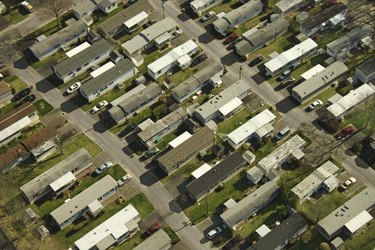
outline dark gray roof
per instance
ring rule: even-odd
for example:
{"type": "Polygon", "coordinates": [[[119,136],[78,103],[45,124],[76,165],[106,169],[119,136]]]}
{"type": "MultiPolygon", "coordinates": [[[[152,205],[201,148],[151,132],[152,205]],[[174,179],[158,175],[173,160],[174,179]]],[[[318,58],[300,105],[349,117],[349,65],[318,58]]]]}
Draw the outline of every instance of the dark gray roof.
{"type": "MultiPolygon", "coordinates": [[[[107,33],[117,28],[122,25],[123,25],[123,23],[132,17],[132,13],[129,13],[128,9],[125,9],[123,10],[111,17],[106,20],[100,24],[98,25],[98,29],[103,31],[103,32],[107,33]]],[[[138,13],[134,13],[135,16],[138,13]]]]}
{"type": "Polygon", "coordinates": [[[301,26],[304,30],[309,31],[320,25],[325,22],[326,22],[330,19],[348,8],[347,7],[346,5],[340,2],[339,2],[327,8],[322,11],[317,13],[314,17],[309,17],[302,22],[301,26]]]}
{"type": "Polygon", "coordinates": [[[245,159],[238,152],[234,152],[234,153],[230,155],[203,175],[197,179],[196,179],[187,185],[186,188],[193,196],[198,197],[203,194],[207,190],[212,188],[217,185],[217,183],[227,176],[232,172],[236,171],[238,169],[243,167],[246,163],[245,159]]]}
{"type": "Polygon", "coordinates": [[[374,73],[375,71],[375,57],[365,62],[358,67],[357,66],[357,70],[362,72],[364,75],[368,76],[374,73]]]}
{"type": "Polygon", "coordinates": [[[102,39],[97,42],[96,42],[89,47],[84,50],[65,60],[61,62],[53,67],[56,72],[58,72],[60,76],[63,76],[68,74],[85,64],[93,60],[107,51],[110,51],[110,45],[103,39],[102,39]]]}
{"type": "Polygon", "coordinates": [[[264,250],[277,249],[281,245],[283,245],[286,241],[292,237],[300,230],[307,226],[308,224],[307,220],[299,213],[295,213],[282,222],[280,225],[275,228],[254,244],[247,249],[250,250],[264,250]]]}
{"type": "Polygon", "coordinates": [[[125,59],[120,61],[113,67],[96,77],[90,80],[83,84],[80,90],[85,96],[88,96],[102,87],[117,79],[121,77],[128,72],[135,69],[135,66],[132,61],[128,59],[125,59]]]}

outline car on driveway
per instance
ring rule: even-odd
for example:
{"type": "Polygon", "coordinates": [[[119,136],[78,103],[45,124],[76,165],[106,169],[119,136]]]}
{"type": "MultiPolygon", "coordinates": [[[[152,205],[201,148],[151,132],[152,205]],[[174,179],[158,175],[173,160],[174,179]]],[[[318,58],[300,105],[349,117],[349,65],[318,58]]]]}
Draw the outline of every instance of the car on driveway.
{"type": "Polygon", "coordinates": [[[283,71],[279,77],[278,76],[277,81],[281,81],[283,80],[291,74],[291,70],[287,69],[288,70],[283,71]]]}
{"type": "Polygon", "coordinates": [[[344,129],[340,131],[336,137],[337,140],[340,140],[345,138],[353,134],[355,131],[354,127],[351,125],[348,126],[344,128],[344,129]]]}
{"type": "Polygon", "coordinates": [[[104,108],[108,105],[108,102],[104,100],[105,101],[102,101],[100,102],[91,109],[91,113],[93,114],[104,108]]]}
{"type": "Polygon", "coordinates": [[[309,105],[309,109],[312,110],[313,110],[322,105],[324,103],[320,100],[318,99],[316,100],[309,105]]]}
{"type": "Polygon", "coordinates": [[[292,77],[288,76],[290,77],[287,77],[283,80],[281,81],[280,85],[283,87],[285,87],[295,82],[296,79],[292,77]]]}
{"type": "Polygon", "coordinates": [[[249,65],[251,67],[255,66],[264,60],[265,59],[261,56],[259,56],[257,57],[250,62],[249,65]]]}
{"type": "Polygon", "coordinates": [[[156,223],[148,228],[145,233],[148,237],[149,236],[156,232],[157,231],[162,227],[160,223],[158,222],[156,222],[156,223]]]}
{"type": "Polygon", "coordinates": [[[347,179],[340,187],[342,190],[346,190],[347,188],[355,183],[356,183],[357,180],[353,177],[351,177],[347,179]]]}
{"type": "Polygon", "coordinates": [[[224,45],[226,45],[236,40],[240,37],[237,33],[233,33],[227,37],[223,42],[224,45]]]}
{"type": "Polygon", "coordinates": [[[208,239],[212,239],[218,235],[222,232],[222,228],[219,226],[218,226],[207,233],[206,236],[208,239]]]}
{"type": "Polygon", "coordinates": [[[77,82],[73,84],[66,90],[67,94],[71,94],[77,90],[81,87],[81,83],[79,82],[77,82]]]}
{"type": "Polygon", "coordinates": [[[233,50],[234,49],[236,44],[242,40],[243,39],[238,39],[229,44],[226,48],[228,51],[231,50],[233,50]]]}
{"type": "Polygon", "coordinates": [[[132,176],[130,174],[126,174],[117,181],[118,185],[118,186],[122,186],[130,180],[132,176]]]}
{"type": "Polygon", "coordinates": [[[173,31],[171,35],[172,35],[172,39],[177,37],[181,35],[183,33],[182,30],[178,29],[174,31],[173,31]]]}
{"type": "Polygon", "coordinates": [[[274,139],[275,143],[276,142],[280,140],[286,136],[290,131],[289,127],[286,127],[284,128],[277,133],[274,139]]]}
{"type": "Polygon", "coordinates": [[[201,54],[192,59],[192,66],[196,65],[202,62],[208,58],[206,54],[202,53],[204,54],[201,54]]]}
{"type": "Polygon", "coordinates": [[[104,163],[98,167],[95,171],[96,174],[99,175],[106,171],[108,169],[113,166],[113,163],[110,161],[108,161],[104,163]]]}
{"type": "Polygon", "coordinates": [[[28,87],[30,88],[26,88],[21,90],[15,94],[11,100],[12,101],[16,101],[20,100],[25,97],[29,95],[31,92],[32,87],[28,87]]]}
{"type": "Polygon", "coordinates": [[[201,19],[202,22],[204,22],[214,17],[216,14],[214,11],[210,11],[206,13],[201,19]]]}

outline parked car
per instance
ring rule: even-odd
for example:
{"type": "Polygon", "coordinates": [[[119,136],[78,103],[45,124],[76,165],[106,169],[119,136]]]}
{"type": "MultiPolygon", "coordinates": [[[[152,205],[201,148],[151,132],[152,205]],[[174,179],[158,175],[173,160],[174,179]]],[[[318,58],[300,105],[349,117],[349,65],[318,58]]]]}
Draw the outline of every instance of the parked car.
{"type": "Polygon", "coordinates": [[[318,99],[316,100],[309,105],[309,109],[312,110],[313,110],[322,105],[324,103],[320,100],[318,99]]]}
{"type": "Polygon", "coordinates": [[[202,62],[208,58],[208,57],[207,55],[203,53],[204,54],[201,54],[197,56],[194,58],[193,57],[192,64],[193,66],[198,64],[202,62]]]}
{"type": "Polygon", "coordinates": [[[216,14],[214,11],[210,11],[206,13],[201,19],[202,22],[204,22],[214,17],[216,14]]]}
{"type": "Polygon", "coordinates": [[[24,9],[30,13],[33,12],[34,8],[33,7],[29,2],[25,1],[21,2],[21,5],[24,9]]]}
{"type": "Polygon", "coordinates": [[[288,70],[283,71],[281,75],[277,78],[277,81],[282,81],[283,80],[291,74],[291,70],[288,69],[288,70]]]}
{"type": "Polygon", "coordinates": [[[226,48],[228,51],[234,49],[236,44],[242,40],[240,39],[238,39],[229,44],[226,48]]]}
{"type": "Polygon", "coordinates": [[[290,77],[287,77],[283,80],[281,82],[281,86],[284,87],[285,87],[295,82],[296,79],[295,78],[288,76],[290,77]]]}
{"type": "Polygon", "coordinates": [[[22,89],[22,90],[15,94],[11,100],[12,101],[16,101],[20,100],[30,94],[31,92],[32,87],[30,87],[28,88],[22,89]]]}
{"type": "Polygon", "coordinates": [[[81,87],[81,83],[79,82],[77,82],[73,84],[65,91],[69,94],[71,94],[77,90],[81,87]]]}
{"type": "Polygon", "coordinates": [[[351,125],[350,125],[346,127],[337,134],[336,139],[339,140],[343,139],[353,134],[355,131],[354,127],[351,125]]]}
{"type": "Polygon", "coordinates": [[[108,161],[104,163],[98,167],[95,171],[95,172],[97,175],[101,174],[114,165],[113,164],[111,161],[108,161]]]}
{"type": "Polygon", "coordinates": [[[349,186],[353,185],[357,180],[353,177],[351,177],[347,179],[340,187],[342,190],[346,190],[349,186]]]}
{"type": "Polygon", "coordinates": [[[134,130],[135,126],[134,125],[130,125],[128,126],[118,134],[119,137],[123,137],[127,135],[134,130]]]}
{"type": "Polygon", "coordinates": [[[117,181],[118,185],[118,186],[122,186],[123,185],[130,180],[132,176],[130,174],[126,174],[117,181]]]}
{"type": "Polygon", "coordinates": [[[257,57],[250,62],[249,65],[251,67],[255,66],[264,60],[265,59],[261,56],[259,56],[257,57]]]}
{"type": "Polygon", "coordinates": [[[159,149],[155,147],[155,148],[150,149],[145,152],[144,157],[145,158],[147,159],[148,158],[154,155],[156,155],[159,151],[159,149]]]}
{"type": "Polygon", "coordinates": [[[1,81],[4,77],[4,76],[1,72],[0,74],[0,79],[1,81]]]}
{"type": "Polygon", "coordinates": [[[91,113],[93,114],[104,108],[108,105],[108,102],[104,100],[105,101],[102,101],[100,102],[91,109],[91,113]]]}
{"type": "Polygon", "coordinates": [[[227,37],[223,42],[224,45],[226,45],[236,40],[240,37],[237,33],[233,33],[227,37]]]}
{"type": "Polygon", "coordinates": [[[221,231],[222,233],[222,228],[219,226],[215,228],[208,232],[206,236],[208,239],[212,239],[217,236],[221,231]]]}
{"type": "Polygon", "coordinates": [[[276,134],[275,139],[276,142],[280,140],[287,135],[290,131],[289,127],[285,127],[276,134]]]}
{"type": "Polygon", "coordinates": [[[145,233],[148,237],[149,236],[156,232],[157,231],[162,227],[160,223],[158,222],[156,222],[156,223],[148,228],[145,233]]]}
{"type": "Polygon", "coordinates": [[[179,36],[183,33],[182,30],[178,29],[176,30],[173,32],[172,32],[171,36],[172,34],[172,39],[175,38],[179,36]]]}

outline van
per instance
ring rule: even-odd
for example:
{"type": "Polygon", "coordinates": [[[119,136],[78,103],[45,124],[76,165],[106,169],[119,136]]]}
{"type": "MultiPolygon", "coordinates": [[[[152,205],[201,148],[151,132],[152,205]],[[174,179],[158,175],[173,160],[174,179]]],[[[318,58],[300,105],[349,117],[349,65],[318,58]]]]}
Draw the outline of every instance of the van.
{"type": "Polygon", "coordinates": [[[279,141],[280,140],[290,132],[290,129],[287,127],[285,127],[285,128],[281,130],[276,134],[275,139],[277,141],[279,141]]]}

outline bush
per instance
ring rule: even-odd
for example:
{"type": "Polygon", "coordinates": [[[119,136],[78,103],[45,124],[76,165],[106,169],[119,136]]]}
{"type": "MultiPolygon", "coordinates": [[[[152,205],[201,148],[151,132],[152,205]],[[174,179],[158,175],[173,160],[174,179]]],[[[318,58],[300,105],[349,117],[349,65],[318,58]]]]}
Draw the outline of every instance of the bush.
{"type": "Polygon", "coordinates": [[[352,147],[352,150],[354,153],[358,153],[362,151],[362,146],[361,142],[358,141],[354,143],[352,147]]]}
{"type": "Polygon", "coordinates": [[[301,237],[301,241],[305,244],[306,244],[311,240],[312,234],[310,230],[306,231],[301,237]]]}
{"type": "Polygon", "coordinates": [[[322,242],[319,247],[320,250],[330,250],[331,249],[328,243],[324,242],[322,242]]]}
{"type": "Polygon", "coordinates": [[[330,119],[326,118],[321,120],[322,124],[327,132],[331,134],[333,134],[337,132],[340,126],[340,122],[334,119],[330,119]]]}

